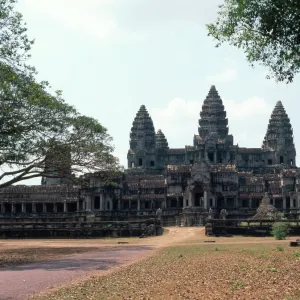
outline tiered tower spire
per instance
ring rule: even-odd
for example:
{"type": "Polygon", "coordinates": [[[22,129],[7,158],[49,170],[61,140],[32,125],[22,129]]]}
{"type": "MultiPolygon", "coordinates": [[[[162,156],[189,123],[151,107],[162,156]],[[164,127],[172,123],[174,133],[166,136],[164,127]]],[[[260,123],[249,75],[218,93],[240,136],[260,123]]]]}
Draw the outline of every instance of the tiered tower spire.
{"type": "Polygon", "coordinates": [[[228,134],[228,120],[226,117],[226,111],[224,110],[224,106],[222,100],[219,95],[214,85],[212,85],[208,94],[202,106],[202,110],[200,113],[199,126],[198,130],[201,138],[204,139],[211,133],[217,133],[220,139],[225,139],[228,134]]]}
{"type": "Polygon", "coordinates": [[[156,148],[159,149],[167,149],[169,148],[167,140],[165,136],[161,130],[159,129],[156,135],[156,148]]]}
{"type": "Polygon", "coordinates": [[[283,106],[281,101],[277,101],[276,105],[271,115],[268,126],[266,135],[265,135],[263,143],[263,148],[266,150],[279,150],[279,148],[294,147],[293,136],[293,132],[290,120],[283,106]]]}
{"type": "Polygon", "coordinates": [[[145,106],[146,105],[142,105],[137,113],[132,126],[130,136],[130,149],[134,150],[139,149],[144,149],[155,148],[155,132],[153,122],[145,106]]]}
{"type": "Polygon", "coordinates": [[[295,160],[296,152],[293,139],[293,130],[291,125],[290,120],[283,106],[281,101],[277,101],[276,105],[271,115],[268,126],[266,134],[263,142],[262,149],[265,151],[274,152],[276,153],[275,162],[278,163],[283,163],[293,165],[295,165],[295,160]]]}

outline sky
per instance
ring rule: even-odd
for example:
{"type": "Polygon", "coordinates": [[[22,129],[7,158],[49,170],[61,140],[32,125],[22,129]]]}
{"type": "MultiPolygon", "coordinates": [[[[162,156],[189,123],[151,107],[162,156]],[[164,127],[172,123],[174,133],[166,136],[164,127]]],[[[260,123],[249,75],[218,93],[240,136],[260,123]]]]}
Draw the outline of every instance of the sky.
{"type": "MultiPolygon", "coordinates": [[[[250,67],[245,58],[243,51],[227,45],[216,48],[213,39],[207,35],[206,24],[216,19],[218,7],[222,0],[200,1],[196,0],[30,0],[19,0],[17,10],[22,13],[27,24],[29,37],[35,39],[30,63],[38,70],[38,79],[49,81],[54,90],[62,90],[65,101],[73,105],[83,114],[93,117],[106,127],[113,138],[115,149],[115,155],[119,157],[121,164],[127,167],[127,152],[129,148],[129,135],[133,120],[140,106],[144,104],[151,116],[156,130],[161,129],[166,136],[171,148],[180,148],[193,143],[193,136],[198,133],[198,120],[202,104],[209,91],[211,85],[215,85],[224,103],[229,122],[229,131],[234,137],[234,142],[243,147],[260,147],[267,128],[269,118],[277,101],[281,100],[290,118],[294,131],[294,138],[296,149],[300,149],[300,126],[299,110],[300,80],[298,75],[292,84],[277,83],[273,80],[265,79],[268,69],[258,66],[254,68],[250,67]]],[[[29,183],[39,183],[41,179],[34,179],[29,183]]]]}

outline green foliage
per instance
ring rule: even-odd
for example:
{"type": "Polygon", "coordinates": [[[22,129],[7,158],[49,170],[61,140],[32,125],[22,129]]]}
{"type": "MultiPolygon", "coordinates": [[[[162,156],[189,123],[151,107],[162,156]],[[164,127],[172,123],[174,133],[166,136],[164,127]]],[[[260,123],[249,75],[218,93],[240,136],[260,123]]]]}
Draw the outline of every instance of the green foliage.
{"type": "Polygon", "coordinates": [[[292,253],[292,256],[297,259],[300,259],[300,251],[296,251],[292,253]]]}
{"type": "Polygon", "coordinates": [[[35,78],[35,68],[26,65],[26,61],[30,56],[29,51],[33,43],[26,35],[27,30],[21,14],[14,10],[15,0],[0,0],[0,167],[9,170],[0,175],[1,182],[0,187],[5,187],[22,180],[41,176],[52,177],[59,177],[63,174],[72,178],[72,173],[78,175],[86,172],[103,171],[115,171],[119,170],[118,160],[112,155],[113,149],[111,143],[112,139],[105,128],[97,120],[79,114],[74,107],[70,106],[63,100],[61,90],[51,95],[48,91],[50,87],[47,82],[37,82],[35,78]],[[67,168],[71,172],[66,172],[67,168]]]}
{"type": "Polygon", "coordinates": [[[240,281],[236,282],[234,282],[233,285],[232,290],[234,291],[238,289],[238,287],[243,287],[244,285],[244,283],[240,281]]]}
{"type": "Polygon", "coordinates": [[[282,252],[284,251],[284,247],[281,245],[277,245],[276,248],[277,251],[282,252]]]}
{"type": "Polygon", "coordinates": [[[272,77],[279,81],[292,82],[295,75],[300,69],[300,0],[290,0],[286,1],[278,0],[225,0],[223,5],[219,6],[220,10],[216,22],[212,24],[208,24],[207,28],[210,36],[217,40],[217,47],[226,42],[236,47],[244,49],[248,62],[253,66],[257,62],[269,68],[269,73],[268,78],[272,77]]]}
{"type": "Polygon", "coordinates": [[[289,231],[289,225],[288,223],[280,222],[276,222],[272,225],[272,229],[271,233],[277,240],[281,240],[285,239],[288,235],[289,231]]]}

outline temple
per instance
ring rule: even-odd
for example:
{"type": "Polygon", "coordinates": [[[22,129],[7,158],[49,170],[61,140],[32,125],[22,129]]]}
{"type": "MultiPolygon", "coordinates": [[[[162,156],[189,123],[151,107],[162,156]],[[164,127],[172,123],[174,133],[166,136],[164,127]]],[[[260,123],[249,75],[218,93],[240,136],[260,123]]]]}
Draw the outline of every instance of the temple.
{"type": "Polygon", "coordinates": [[[296,165],[296,154],[291,123],[281,101],[276,103],[266,128],[266,133],[260,148],[247,148],[234,144],[234,138],[229,132],[228,120],[222,100],[215,86],[211,86],[202,106],[198,123],[198,134],[191,138],[194,144],[180,148],[171,148],[161,128],[156,131],[152,120],[145,106],[141,105],[134,119],[130,132],[129,150],[127,155],[128,165],[124,174],[113,179],[111,184],[104,183],[105,172],[85,175],[86,187],[72,187],[62,179],[43,179],[44,186],[39,192],[37,187],[13,187],[0,190],[1,213],[14,212],[24,213],[91,212],[101,217],[117,220],[154,215],[157,209],[161,207],[164,220],[171,225],[179,224],[186,225],[204,224],[209,211],[218,214],[225,208],[229,218],[242,218],[254,216],[265,194],[268,193],[271,203],[278,210],[290,215],[299,215],[300,203],[299,180],[299,171],[296,165]],[[31,196],[26,196],[31,188],[31,196]]]}

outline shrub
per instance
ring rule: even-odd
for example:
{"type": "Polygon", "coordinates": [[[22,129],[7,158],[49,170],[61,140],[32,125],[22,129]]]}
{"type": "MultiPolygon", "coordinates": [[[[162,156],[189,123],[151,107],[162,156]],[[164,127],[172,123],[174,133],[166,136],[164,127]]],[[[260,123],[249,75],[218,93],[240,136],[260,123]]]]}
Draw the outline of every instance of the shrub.
{"type": "Polygon", "coordinates": [[[284,251],[284,247],[281,245],[277,245],[276,249],[278,249],[276,250],[281,252],[284,251]]]}
{"type": "Polygon", "coordinates": [[[271,233],[277,240],[281,240],[285,239],[288,235],[289,231],[289,224],[287,223],[280,222],[276,222],[272,225],[272,229],[271,233]]]}

